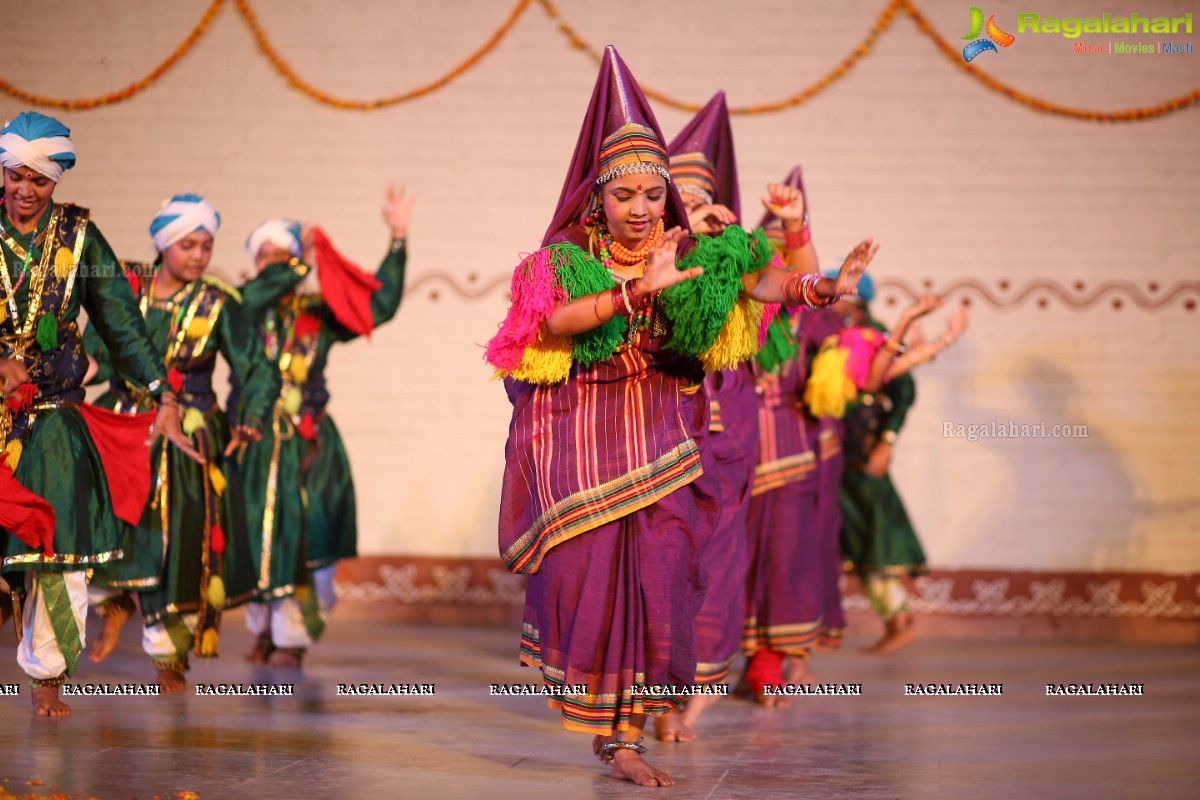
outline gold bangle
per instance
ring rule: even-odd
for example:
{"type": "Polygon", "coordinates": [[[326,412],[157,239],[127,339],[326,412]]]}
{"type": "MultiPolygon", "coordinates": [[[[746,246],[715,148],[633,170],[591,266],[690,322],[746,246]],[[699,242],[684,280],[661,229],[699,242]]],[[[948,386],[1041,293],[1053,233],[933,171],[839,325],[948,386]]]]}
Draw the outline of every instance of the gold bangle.
{"type": "Polygon", "coordinates": [[[889,430],[885,430],[880,435],[880,440],[890,445],[895,443],[897,439],[897,435],[895,431],[889,430]]]}

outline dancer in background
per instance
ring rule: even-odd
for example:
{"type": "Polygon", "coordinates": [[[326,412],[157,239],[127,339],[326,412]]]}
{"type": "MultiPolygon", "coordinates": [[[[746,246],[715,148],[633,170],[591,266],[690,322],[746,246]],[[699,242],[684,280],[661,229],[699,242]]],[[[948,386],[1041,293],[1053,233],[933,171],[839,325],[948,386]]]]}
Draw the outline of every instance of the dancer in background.
{"type": "Polygon", "coordinates": [[[844,319],[847,329],[826,344],[814,365],[814,378],[808,398],[810,406],[831,417],[843,417],[846,431],[846,462],[839,495],[842,512],[841,547],[846,566],[858,575],[874,611],[885,621],[885,636],[869,650],[883,655],[916,640],[905,582],[925,571],[925,554],[888,472],[899,432],[916,395],[911,369],[934,358],[963,334],[969,318],[964,308],[949,316],[944,334],[937,341],[904,348],[904,338],[913,322],[941,305],[941,299],[930,294],[918,298],[902,315],[890,332],[871,315],[869,304],[874,296],[871,280],[863,280],[857,297],[840,301],[833,307],[844,319]]]}
{"type": "Polygon", "coordinates": [[[547,701],[568,730],[595,734],[594,751],[611,765],[611,776],[645,786],[671,786],[675,780],[642,759],[641,732],[646,720],[679,706],[679,698],[662,687],[691,685],[696,678],[695,621],[706,590],[701,561],[719,518],[720,487],[708,440],[708,400],[703,387],[704,372],[730,368],[757,352],[765,304],[784,301],[822,303],[853,287],[869,259],[870,243],[864,241],[836,281],[763,269],[772,255],[764,237],[730,225],[716,237],[683,238],[688,215],[670,177],[662,134],[640,88],[613,48],[608,47],[557,208],[540,248],[514,270],[511,307],[485,356],[504,381],[513,410],[508,439],[499,526],[500,551],[510,571],[528,575],[520,660],[541,670],[546,685],[559,691],[547,701]],[[560,690],[583,685],[583,694],[560,690]]]}
{"type": "Polygon", "coordinates": [[[25,111],[0,130],[0,164],[3,168],[4,194],[0,210],[0,358],[10,362],[4,377],[5,402],[0,405],[0,441],[7,467],[20,485],[54,512],[53,538],[37,535],[46,515],[35,512],[0,532],[0,549],[6,581],[17,595],[13,608],[21,613],[17,661],[32,680],[32,712],[38,716],[67,716],[71,709],[58,698],[58,689],[72,673],[85,642],[86,570],[122,558],[116,512],[137,521],[149,486],[147,427],[138,422],[129,427],[99,411],[81,408],[86,363],[77,319],[82,309],[107,346],[117,369],[158,405],[150,433],[164,435],[190,455],[198,457],[180,431],[177,395],[169,388],[160,356],[155,351],[119,263],[85,208],[54,203],[51,198],[63,173],[77,162],[69,129],[53,118],[25,111]],[[122,472],[131,478],[128,483],[110,483],[107,475],[122,472]]]}
{"type": "MultiPolygon", "coordinates": [[[[749,659],[743,683],[751,696],[765,706],[787,705],[788,697],[764,694],[764,686],[798,682],[805,680],[810,652],[818,643],[834,644],[841,635],[836,553],[828,554],[822,522],[821,479],[835,453],[817,420],[805,412],[802,402],[809,353],[838,323],[827,309],[784,307],[772,322],[756,365],[760,437],[756,470],[747,526],[751,562],[747,580],[747,610],[742,646],[749,659]],[[832,609],[828,582],[834,580],[832,609]]],[[[819,269],[809,224],[808,198],[804,194],[800,170],[797,166],[782,184],[772,186],[774,193],[790,192],[798,201],[785,211],[781,204],[769,204],[761,224],[792,268],[811,272],[819,269]]]]}
{"type": "MultiPolygon", "coordinates": [[[[128,526],[124,560],[97,568],[91,582],[93,604],[106,624],[91,660],[100,661],[115,647],[121,626],[132,608],[127,591],[138,592],[144,624],[143,646],[157,671],[159,684],[165,692],[183,690],[191,650],[201,657],[217,656],[217,639],[222,613],[251,599],[257,579],[257,560],[247,536],[241,477],[230,455],[243,443],[259,440],[281,386],[278,374],[259,347],[255,331],[241,310],[238,293],[206,274],[221,217],[209,202],[194,194],[180,194],[165,202],[149,227],[158,256],[150,269],[127,270],[148,332],[167,371],[169,385],[178,393],[184,431],[204,460],[197,463],[177,449],[160,444],[151,450],[150,463],[156,478],[152,498],[138,526],[128,526]],[[211,381],[219,353],[244,390],[230,426],[218,404],[211,381]]],[[[95,404],[121,413],[135,414],[148,408],[148,400],[113,372],[112,358],[94,328],[86,329],[85,347],[98,366],[93,382],[110,382],[110,388],[95,404]]]]}
{"type": "Polygon", "coordinates": [[[406,244],[413,198],[395,186],[388,188],[383,215],[391,235],[388,251],[373,278],[338,255],[321,229],[303,228],[297,222],[275,219],[263,223],[249,236],[246,249],[260,272],[240,289],[246,314],[259,327],[267,357],[275,363],[283,384],[261,441],[248,446],[239,461],[244,475],[252,539],[262,551],[257,600],[247,608],[247,623],[258,638],[249,660],[284,668],[296,668],[325,625],[324,617],[334,605],[333,574],[337,561],[357,554],[356,502],[349,461],[339,432],[327,410],[330,394],[325,373],[332,347],[369,333],[394,317],[402,300],[407,256],[406,244]],[[304,291],[303,283],[312,265],[318,267],[319,291],[304,291]]]}

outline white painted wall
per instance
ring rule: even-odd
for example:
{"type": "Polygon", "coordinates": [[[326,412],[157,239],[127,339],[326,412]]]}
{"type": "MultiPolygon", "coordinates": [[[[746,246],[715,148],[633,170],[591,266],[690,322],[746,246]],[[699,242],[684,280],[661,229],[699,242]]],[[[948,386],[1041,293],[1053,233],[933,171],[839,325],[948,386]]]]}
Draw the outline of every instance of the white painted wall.
{"type": "MultiPolygon", "coordinates": [[[[224,215],[213,270],[234,280],[246,266],[243,237],[264,216],[289,215],[320,221],[344,252],[370,266],[388,243],[379,211],[385,181],[404,180],[419,196],[411,238],[410,282],[427,279],[406,301],[393,325],[334,354],[332,407],[355,463],[364,553],[492,556],[508,408],[499,384],[489,382],[479,349],[504,314],[502,290],[468,302],[429,275],[448,273],[464,288],[506,278],[520,253],[535,247],[549,219],[595,77],[595,64],[570,46],[538,6],[529,9],[498,48],[458,81],[424,99],[372,113],[331,110],[290,89],[259,53],[231,3],[196,49],[150,90],[118,106],[59,115],[74,131],[80,160],[55,197],[87,205],[121,256],[150,256],[146,226],[162,198],[192,190],[211,198],[224,215]]],[[[849,75],[806,105],[785,112],[734,120],[747,205],[797,160],[805,165],[817,246],[828,260],[869,232],[884,242],[875,275],[940,285],[963,276],[1020,286],[1038,277],[1093,286],[1118,278],[1168,287],[1197,277],[1200,111],[1194,108],[1141,124],[1096,124],[1036,113],[985,89],[939,54],[903,15],[849,75]]],[[[1200,314],[1175,305],[1155,311],[1101,304],[1080,312],[1054,302],[999,311],[978,302],[968,339],[919,377],[919,400],[898,447],[897,480],[937,567],[1191,571],[1199,570],[1200,314]],[[1087,440],[968,441],[941,437],[943,422],[1086,423],[1087,440]]],[[[727,3],[658,4],[561,0],[562,16],[596,45],[613,42],[644,84],[698,103],[722,87],[735,105],[776,100],[811,82],[855,47],[884,2],[788,3],[747,0],[732,17],[727,3]]],[[[298,72],[326,91],[363,99],[396,93],[436,79],[482,43],[510,12],[508,2],[473,0],[426,3],[255,0],[263,26],[298,72]]],[[[143,76],[180,42],[208,5],[204,0],[6,0],[0,78],[41,94],[79,97],[109,92],[143,76]]],[[[1103,108],[1149,105],[1200,86],[1200,57],[1075,56],[1066,38],[1025,34],[1006,51],[981,55],[975,65],[1033,95],[1069,105],[1103,108]]],[[[966,29],[965,3],[915,0],[952,44],[966,29]]],[[[1052,4],[1061,16],[1128,10],[1072,0],[1052,4]]],[[[1185,13],[1188,2],[1136,3],[1142,15],[1185,13]]],[[[659,119],[671,137],[688,115],[660,107],[659,119]]],[[[998,4],[1001,26],[1015,33],[1014,12],[1028,8],[998,4]]],[[[0,113],[9,118],[26,106],[0,95],[0,113]]]]}

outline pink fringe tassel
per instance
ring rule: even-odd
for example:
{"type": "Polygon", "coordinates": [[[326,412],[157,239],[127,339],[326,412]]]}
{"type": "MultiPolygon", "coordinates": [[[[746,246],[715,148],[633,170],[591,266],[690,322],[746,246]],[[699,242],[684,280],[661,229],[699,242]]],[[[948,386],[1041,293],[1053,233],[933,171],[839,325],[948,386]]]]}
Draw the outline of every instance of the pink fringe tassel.
{"type": "Polygon", "coordinates": [[[556,282],[549,250],[543,248],[526,257],[514,271],[511,287],[511,306],[497,333],[486,345],[485,360],[496,369],[507,372],[517,368],[521,363],[526,349],[536,342],[542,325],[566,295],[556,282]]]}

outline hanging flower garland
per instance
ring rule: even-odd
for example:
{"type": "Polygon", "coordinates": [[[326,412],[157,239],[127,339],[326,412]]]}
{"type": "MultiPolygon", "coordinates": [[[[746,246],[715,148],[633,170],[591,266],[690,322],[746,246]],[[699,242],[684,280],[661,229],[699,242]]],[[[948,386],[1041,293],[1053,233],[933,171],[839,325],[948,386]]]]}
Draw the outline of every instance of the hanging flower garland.
{"type": "Polygon", "coordinates": [[[291,86],[318,102],[338,109],[369,111],[395,105],[422,97],[442,88],[472,68],[500,42],[530,5],[531,0],[518,0],[508,17],[483,45],[445,75],[430,83],[403,93],[380,99],[365,101],[344,99],[321,91],[300,77],[290,65],[281,57],[267,38],[247,0],[235,0],[237,9],[249,27],[260,50],[272,65],[287,81],[291,86]]]}
{"type": "MultiPolygon", "coordinates": [[[[778,101],[730,108],[730,113],[740,115],[775,113],[802,105],[846,75],[872,49],[881,35],[890,28],[902,10],[945,57],[987,88],[1039,112],[1091,121],[1116,122],[1146,120],[1186,108],[1200,101],[1200,88],[1150,106],[1111,111],[1071,107],[1034,97],[996,79],[960,57],[960,48],[947,42],[909,0],[889,0],[862,41],[832,69],[811,84],[778,101]]],[[[398,94],[373,100],[352,100],[325,93],[300,77],[272,45],[247,0],[234,0],[237,10],[250,29],[260,51],[288,84],[317,102],[342,110],[374,111],[424,97],[448,85],[476,65],[495,48],[534,1],[518,0],[503,23],[477,50],[443,76],[423,86],[398,94]]],[[[207,31],[225,0],[214,0],[196,27],[171,55],[145,77],[121,90],[93,98],[72,100],[53,98],[28,92],[0,79],[0,90],[27,104],[71,110],[87,110],[126,101],[153,85],[183,57],[207,31]]],[[[585,52],[598,64],[601,59],[600,51],[583,38],[561,15],[551,0],[536,0],[572,48],[585,52]]],[[[682,101],[643,85],[646,96],[655,101],[690,113],[701,109],[699,104],[682,101]]]]}
{"type": "Polygon", "coordinates": [[[224,3],[224,0],[213,0],[201,20],[188,36],[168,57],[146,76],[120,90],[93,98],[69,100],[49,97],[28,92],[18,88],[0,78],[0,90],[15,98],[31,105],[57,108],[67,110],[87,110],[118,103],[129,99],[153,85],[187,53],[191,50],[199,40],[208,30],[212,21],[224,3]]]}

